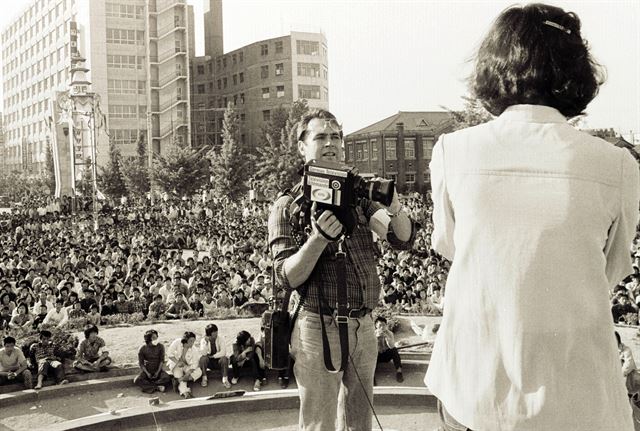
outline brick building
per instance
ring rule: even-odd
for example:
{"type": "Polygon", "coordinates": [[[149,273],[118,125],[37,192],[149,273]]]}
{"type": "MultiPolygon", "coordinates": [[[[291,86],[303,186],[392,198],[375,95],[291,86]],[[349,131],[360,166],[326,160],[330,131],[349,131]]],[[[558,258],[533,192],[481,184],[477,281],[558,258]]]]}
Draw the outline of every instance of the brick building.
{"type": "Polygon", "coordinates": [[[428,165],[431,159],[431,154],[434,145],[440,135],[451,130],[453,122],[451,115],[447,112],[400,112],[350,134],[345,137],[345,159],[348,164],[356,166],[361,174],[369,174],[395,180],[398,192],[405,193],[416,191],[422,193],[430,189],[430,179],[428,165]]]}

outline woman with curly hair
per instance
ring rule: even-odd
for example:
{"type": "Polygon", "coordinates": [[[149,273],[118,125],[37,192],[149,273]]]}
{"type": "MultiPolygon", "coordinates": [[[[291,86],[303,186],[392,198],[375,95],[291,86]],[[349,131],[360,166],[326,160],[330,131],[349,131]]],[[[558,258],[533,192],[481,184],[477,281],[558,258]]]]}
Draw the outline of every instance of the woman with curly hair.
{"type": "Polygon", "coordinates": [[[633,430],[632,413],[622,379],[607,291],[633,271],[629,252],[638,221],[640,196],[639,168],[629,152],[575,129],[567,120],[583,113],[604,80],[601,68],[593,59],[582,36],[580,19],[574,14],[543,3],[509,7],[499,15],[479,48],[470,82],[471,91],[496,118],[484,124],[440,136],[430,163],[434,205],[433,249],[453,262],[446,284],[446,304],[425,381],[430,391],[438,398],[441,417],[446,430],[633,430]]]}

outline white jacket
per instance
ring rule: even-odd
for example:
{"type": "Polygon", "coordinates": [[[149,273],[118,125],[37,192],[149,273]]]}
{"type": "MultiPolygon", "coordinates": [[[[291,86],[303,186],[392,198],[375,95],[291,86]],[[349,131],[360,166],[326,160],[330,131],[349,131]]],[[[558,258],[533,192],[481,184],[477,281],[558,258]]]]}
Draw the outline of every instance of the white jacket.
{"type": "Polygon", "coordinates": [[[489,123],[443,135],[434,148],[430,165],[434,204],[434,229],[432,240],[435,250],[453,261],[445,289],[446,303],[425,382],[432,393],[440,399],[451,415],[468,428],[480,430],[633,430],[632,415],[620,367],[607,291],[632,272],[630,249],[639,217],[639,166],[628,151],[574,129],[557,110],[546,106],[515,105],[489,123]]]}

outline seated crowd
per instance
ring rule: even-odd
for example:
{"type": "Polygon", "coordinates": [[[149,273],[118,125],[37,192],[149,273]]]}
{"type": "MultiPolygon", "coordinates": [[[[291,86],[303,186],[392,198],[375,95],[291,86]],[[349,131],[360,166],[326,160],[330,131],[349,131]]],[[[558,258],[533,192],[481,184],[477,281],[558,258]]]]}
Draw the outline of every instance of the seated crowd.
{"type": "MultiPolygon", "coordinates": [[[[37,198],[31,206],[25,205],[13,214],[0,216],[4,221],[0,230],[0,330],[11,328],[35,331],[42,323],[62,327],[73,320],[80,328],[86,323],[97,325],[109,322],[109,316],[136,314],[139,319],[174,319],[211,315],[217,309],[240,309],[248,303],[266,303],[271,296],[271,261],[266,242],[266,223],[269,209],[268,203],[216,201],[181,201],[176,204],[142,202],[136,205],[102,206],[100,214],[100,229],[94,233],[90,217],[83,212],[65,215],[68,205],[61,205],[52,199],[39,205],[37,198]],[[181,249],[195,249],[194,254],[186,258],[181,249]]],[[[431,207],[421,196],[404,199],[406,209],[422,224],[414,250],[395,252],[383,241],[379,241],[380,257],[377,269],[383,289],[381,306],[396,307],[398,311],[441,314],[444,289],[449,263],[430,250],[431,207]]]]}

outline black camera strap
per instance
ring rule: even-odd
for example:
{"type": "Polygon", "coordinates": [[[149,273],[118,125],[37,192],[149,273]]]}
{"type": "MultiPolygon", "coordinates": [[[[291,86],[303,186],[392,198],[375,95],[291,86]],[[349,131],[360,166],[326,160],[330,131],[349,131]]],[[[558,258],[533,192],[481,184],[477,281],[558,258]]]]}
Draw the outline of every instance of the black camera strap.
{"type": "Polygon", "coordinates": [[[346,368],[349,353],[348,326],[348,304],[346,280],[346,255],[342,248],[343,236],[338,243],[338,249],[336,256],[338,279],[337,302],[337,313],[336,320],[338,325],[341,353],[341,358],[340,369],[336,370],[331,359],[331,351],[325,325],[322,309],[322,304],[326,302],[324,297],[322,288],[319,289],[319,296],[318,313],[320,317],[324,361],[325,367],[329,372],[336,373],[342,371],[346,368]]]}

